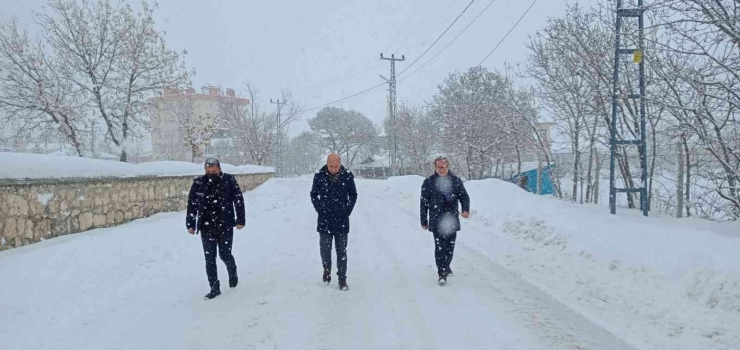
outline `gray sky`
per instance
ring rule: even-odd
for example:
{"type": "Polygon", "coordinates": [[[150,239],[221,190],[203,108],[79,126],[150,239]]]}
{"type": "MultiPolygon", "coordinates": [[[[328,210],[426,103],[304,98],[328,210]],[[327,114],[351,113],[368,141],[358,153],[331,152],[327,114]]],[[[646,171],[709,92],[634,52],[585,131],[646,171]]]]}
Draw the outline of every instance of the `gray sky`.
{"type": "MultiPolygon", "coordinates": [[[[378,54],[406,56],[406,62],[397,62],[397,72],[403,70],[424,51],[471,1],[465,0],[380,0],[376,1],[298,0],[243,1],[239,0],[162,0],[156,13],[158,29],[166,31],[167,46],[178,50],[187,49],[186,63],[198,71],[193,84],[197,88],[205,84],[216,84],[241,91],[248,79],[260,89],[262,109],[275,108],[267,101],[280,98],[280,87],[290,88],[296,100],[306,109],[344,97],[382,82],[378,74],[389,76],[389,62],[380,60],[378,54]]],[[[419,104],[431,98],[446,75],[456,70],[464,70],[479,63],[531,4],[531,0],[496,0],[486,12],[451,46],[419,72],[398,79],[398,102],[406,101],[419,104]]],[[[528,35],[543,27],[548,17],[562,15],[567,0],[539,0],[526,17],[484,65],[490,69],[504,70],[504,62],[523,62],[527,53],[524,44],[528,35]]],[[[385,116],[387,88],[379,88],[375,91],[341,102],[335,106],[361,111],[379,126],[385,116]]],[[[16,15],[24,28],[35,31],[30,11],[40,9],[46,0],[0,0],[0,20],[16,15]]],[[[432,57],[463,29],[491,0],[476,0],[466,13],[428,53],[404,74],[410,74],[432,57]]],[[[292,135],[309,128],[306,120],[316,115],[314,110],[306,113],[292,129],[292,135]]],[[[580,0],[583,5],[595,4],[598,0],[580,0]]],[[[126,1],[137,6],[140,1],[126,1]]]]}

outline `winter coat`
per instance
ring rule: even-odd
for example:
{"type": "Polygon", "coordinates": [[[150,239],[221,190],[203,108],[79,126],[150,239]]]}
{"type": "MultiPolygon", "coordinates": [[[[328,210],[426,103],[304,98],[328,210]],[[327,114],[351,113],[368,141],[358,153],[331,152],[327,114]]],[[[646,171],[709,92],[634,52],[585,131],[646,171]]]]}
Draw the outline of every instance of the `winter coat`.
{"type": "MultiPolygon", "coordinates": [[[[232,228],[237,225],[245,225],[245,211],[243,194],[234,176],[222,172],[219,176],[220,180],[218,185],[219,187],[217,193],[220,192],[220,198],[215,199],[222,205],[220,212],[220,223],[213,223],[213,225],[221,224],[221,228],[232,228]]],[[[191,187],[188,200],[186,220],[186,225],[188,229],[196,229],[196,231],[202,231],[205,227],[205,212],[209,205],[213,205],[214,202],[207,203],[207,199],[209,191],[208,185],[210,180],[207,175],[195,178],[191,187]]],[[[216,221],[216,218],[210,218],[206,220],[216,221]]]]}
{"type": "Polygon", "coordinates": [[[462,206],[462,212],[469,212],[470,200],[466,190],[461,179],[450,172],[445,176],[440,176],[436,173],[424,180],[421,191],[420,208],[421,226],[428,226],[429,231],[445,234],[450,234],[460,230],[460,226],[458,206],[458,201],[462,206]]]}
{"type": "Polygon", "coordinates": [[[357,193],[354,180],[354,175],[342,166],[337,174],[332,178],[327,169],[327,165],[314,175],[312,188],[310,194],[313,206],[318,214],[317,231],[321,233],[329,233],[348,234],[350,229],[349,218],[355,205],[357,198],[357,193]]]}

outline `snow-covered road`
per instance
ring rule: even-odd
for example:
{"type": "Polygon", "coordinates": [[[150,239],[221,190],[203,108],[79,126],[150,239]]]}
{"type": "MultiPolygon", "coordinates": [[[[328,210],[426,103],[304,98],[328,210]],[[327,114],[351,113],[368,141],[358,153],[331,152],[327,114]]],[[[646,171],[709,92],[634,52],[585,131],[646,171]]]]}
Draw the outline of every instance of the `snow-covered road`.
{"type": "MultiPolygon", "coordinates": [[[[461,231],[453,267],[455,274],[444,287],[437,286],[433,255],[433,241],[429,233],[419,228],[417,208],[405,205],[379,181],[358,180],[359,201],[352,218],[349,246],[348,293],[337,290],[335,274],[331,286],[322,285],[315,217],[309,200],[310,178],[271,180],[247,195],[247,228],[236,233],[234,252],[240,272],[240,286],[209,302],[202,299],[207,290],[200,240],[185,233],[183,213],[162,214],[121,226],[58,238],[0,254],[0,337],[3,349],[598,349],[631,349],[624,342],[470,247],[461,231]]],[[[219,275],[223,280],[226,270],[219,260],[219,275]]]]}

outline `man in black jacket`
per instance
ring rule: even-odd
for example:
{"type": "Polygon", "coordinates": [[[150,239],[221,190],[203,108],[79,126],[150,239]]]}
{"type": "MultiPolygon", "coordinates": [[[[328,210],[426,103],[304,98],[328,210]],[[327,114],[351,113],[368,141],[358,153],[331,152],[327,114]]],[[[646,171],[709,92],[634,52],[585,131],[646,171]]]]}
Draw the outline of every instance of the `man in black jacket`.
{"type": "Polygon", "coordinates": [[[350,224],[349,218],[356,203],[357,195],[353,174],[342,166],[340,155],[333,153],[327,157],[327,165],[315,174],[310,195],[314,207],[318,215],[317,231],[320,235],[320,252],[324,270],[323,275],[324,283],[329,284],[331,280],[331,271],[332,263],[331,252],[332,238],[335,242],[338,269],[337,273],[340,290],[347,290],[348,286],[346,281],[347,261],[347,247],[350,224]]]}
{"type": "Polygon", "coordinates": [[[440,157],[435,160],[435,174],[424,180],[421,191],[420,208],[421,225],[424,230],[432,231],[435,241],[435,256],[439,279],[438,283],[442,285],[446,284],[448,276],[453,275],[450,266],[453,255],[457,231],[461,230],[458,214],[458,201],[462,207],[462,216],[467,219],[469,215],[470,200],[465,188],[461,179],[449,171],[449,161],[445,157],[440,157]]]}
{"type": "Polygon", "coordinates": [[[210,157],[205,163],[206,175],[194,179],[189,195],[186,219],[186,227],[191,235],[200,233],[205,257],[206,272],[211,289],[204,299],[212,299],[221,294],[217,273],[216,256],[218,247],[218,254],[227,267],[230,288],[236,288],[238,280],[236,263],[231,251],[233,242],[233,226],[240,230],[245,226],[245,212],[243,194],[234,176],[222,172],[219,160],[210,157]]]}

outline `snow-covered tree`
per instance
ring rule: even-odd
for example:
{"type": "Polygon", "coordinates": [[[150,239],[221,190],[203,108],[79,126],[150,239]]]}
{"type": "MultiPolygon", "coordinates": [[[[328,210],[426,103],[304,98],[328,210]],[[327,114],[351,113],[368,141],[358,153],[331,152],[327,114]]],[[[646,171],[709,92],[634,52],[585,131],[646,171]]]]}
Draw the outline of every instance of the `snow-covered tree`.
{"type": "MultiPolygon", "coordinates": [[[[546,28],[533,37],[527,46],[530,52],[527,68],[528,76],[534,79],[537,83],[536,93],[556,124],[558,129],[568,144],[574,156],[572,172],[572,185],[571,200],[576,202],[579,182],[582,177],[582,151],[591,149],[593,145],[583,145],[582,141],[586,135],[591,117],[589,107],[592,97],[592,88],[582,66],[580,53],[578,49],[562,38],[571,34],[568,27],[578,25],[579,8],[575,7],[576,16],[563,19],[550,20],[546,28]]],[[[567,16],[572,16],[572,12],[568,12],[567,16]]]]}
{"type": "Polygon", "coordinates": [[[164,34],[154,28],[154,7],[143,1],[140,12],[136,12],[128,5],[112,4],[110,0],[50,0],[43,11],[37,14],[37,21],[41,26],[44,37],[58,60],[58,67],[62,75],[73,83],[77,93],[82,93],[107,127],[107,138],[120,149],[120,161],[127,161],[127,145],[137,137],[145,124],[146,100],[167,87],[179,87],[186,84],[191,74],[184,66],[180,54],[167,48],[164,42],[164,34]]]}
{"type": "Polygon", "coordinates": [[[312,173],[319,169],[325,161],[325,151],[319,144],[315,134],[306,131],[292,138],[286,143],[284,161],[283,159],[284,176],[298,176],[312,173]]]}
{"type": "Polygon", "coordinates": [[[191,95],[183,95],[183,98],[173,101],[168,104],[170,114],[177,122],[182,132],[182,139],[177,142],[184,146],[189,150],[191,161],[195,163],[199,157],[203,156],[205,146],[209,144],[214,133],[215,129],[215,117],[207,113],[205,115],[197,114],[194,106],[194,102],[191,95]]]}
{"type": "MultiPolygon", "coordinates": [[[[399,157],[399,164],[404,168],[412,169],[415,174],[422,175],[432,172],[431,164],[429,159],[435,150],[436,143],[439,138],[439,131],[433,119],[420,107],[403,103],[398,106],[398,115],[396,119],[396,139],[399,157]]],[[[389,117],[384,120],[384,129],[386,135],[390,135],[393,131],[392,121],[389,117]]],[[[392,149],[393,145],[386,145],[387,149],[392,149]]],[[[390,141],[390,137],[385,139],[390,141]]]]}
{"type": "Polygon", "coordinates": [[[457,72],[449,75],[441,85],[430,106],[430,114],[441,133],[441,149],[450,156],[463,162],[462,169],[467,177],[477,179],[493,176],[493,164],[498,161],[516,161],[516,149],[521,139],[513,137],[525,133],[529,128],[509,103],[510,92],[512,88],[511,80],[499,72],[490,72],[486,68],[480,66],[471,68],[464,73],[457,72]]]}
{"type": "Polygon", "coordinates": [[[312,132],[317,136],[317,141],[324,150],[342,155],[344,163],[348,168],[352,167],[356,160],[363,159],[377,153],[380,149],[378,129],[373,122],[360,112],[333,107],[326,107],[318,112],[316,116],[308,121],[312,132]]]}
{"type": "Polygon", "coordinates": [[[244,107],[229,97],[223,97],[220,102],[218,120],[219,129],[233,136],[240,151],[249,156],[249,162],[258,165],[264,165],[271,160],[275,161],[276,144],[277,140],[285,140],[291,124],[300,118],[300,107],[293,98],[289,90],[283,89],[280,100],[281,101],[280,110],[266,112],[262,110],[260,92],[258,88],[250,83],[245,83],[246,97],[249,101],[249,106],[244,107]],[[278,124],[277,113],[280,112],[280,122],[278,124]]]}
{"type": "MultiPolygon", "coordinates": [[[[671,209],[693,211],[708,218],[737,218],[740,213],[738,194],[738,141],[737,108],[740,103],[739,83],[740,59],[738,53],[738,17],[736,2],[728,0],[656,0],[646,7],[645,44],[643,48],[647,96],[645,100],[648,144],[647,148],[617,147],[617,167],[626,188],[634,188],[640,172],[639,157],[647,157],[649,205],[656,201],[675,201],[675,194],[665,195],[665,188],[677,188],[662,182],[671,177],[677,181],[676,167],[677,141],[681,143],[685,159],[683,168],[685,175],[684,207],[671,209]]],[[[599,6],[585,9],[578,5],[569,5],[563,17],[550,19],[542,30],[529,41],[528,75],[536,79],[538,96],[561,130],[568,130],[568,142],[577,160],[584,151],[593,159],[597,149],[608,150],[610,140],[614,51],[615,0],[607,0],[599,6]]],[[[619,118],[615,132],[618,139],[631,140],[640,138],[639,120],[640,100],[627,97],[637,93],[637,66],[627,55],[623,57],[617,89],[619,118]]],[[[592,169],[584,169],[595,162],[575,161],[573,169],[574,181],[587,182],[586,201],[591,197],[594,183],[592,169]],[[582,171],[586,170],[586,179],[581,178],[582,171]]],[[[623,30],[622,47],[639,47],[635,21],[625,20],[623,30]]],[[[624,1],[625,8],[636,7],[636,1],[624,1]]],[[[657,208],[672,208],[668,203],[657,203],[657,208]]],[[[634,207],[633,195],[628,194],[628,205],[634,207]]]]}
{"type": "Polygon", "coordinates": [[[657,40],[662,50],[659,67],[663,77],[669,80],[675,78],[671,87],[672,99],[655,101],[673,110],[683,130],[688,129],[697,137],[702,147],[713,158],[712,162],[697,170],[714,185],[716,193],[725,203],[707,203],[715,210],[727,212],[726,218],[737,219],[740,215],[740,130],[738,118],[740,107],[740,15],[737,1],[727,0],[661,0],[656,8],[659,29],[663,35],[657,40]]]}
{"type": "Polygon", "coordinates": [[[27,33],[19,30],[16,19],[12,19],[4,23],[0,23],[0,109],[3,113],[2,119],[5,130],[13,130],[17,133],[21,133],[41,135],[58,133],[63,136],[79,156],[83,156],[83,142],[84,106],[71,81],[59,73],[59,61],[47,53],[44,45],[41,41],[30,38],[27,33]]]}

